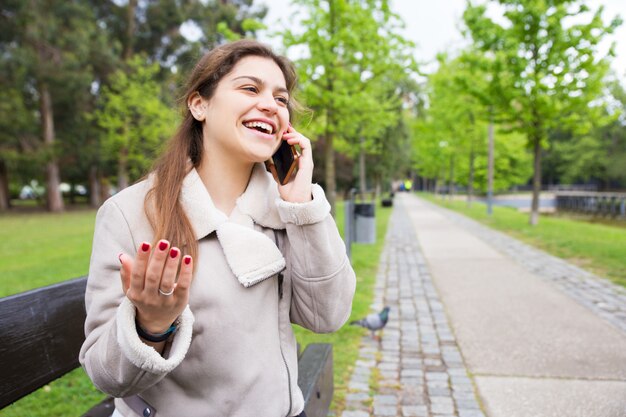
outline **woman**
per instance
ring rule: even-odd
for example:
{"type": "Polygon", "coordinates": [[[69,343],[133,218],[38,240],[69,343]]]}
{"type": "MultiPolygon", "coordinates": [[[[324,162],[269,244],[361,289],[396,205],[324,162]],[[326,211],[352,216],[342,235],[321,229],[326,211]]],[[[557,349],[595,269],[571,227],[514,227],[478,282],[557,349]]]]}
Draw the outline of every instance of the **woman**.
{"type": "Polygon", "coordinates": [[[244,40],[220,46],[203,57],[192,72],[187,86],[184,119],[166,151],[149,177],[112,197],[98,210],[86,297],[86,337],[79,359],[97,388],[115,397],[115,416],[243,416],[295,416],[303,411],[303,396],[297,384],[296,342],[291,322],[317,332],[333,332],[342,326],[349,316],[356,282],[322,188],[312,183],[313,162],[310,141],[289,125],[296,76],[292,64],[256,41],[244,40]],[[279,185],[263,166],[282,141],[301,147],[297,174],[285,185],[279,185]]]}

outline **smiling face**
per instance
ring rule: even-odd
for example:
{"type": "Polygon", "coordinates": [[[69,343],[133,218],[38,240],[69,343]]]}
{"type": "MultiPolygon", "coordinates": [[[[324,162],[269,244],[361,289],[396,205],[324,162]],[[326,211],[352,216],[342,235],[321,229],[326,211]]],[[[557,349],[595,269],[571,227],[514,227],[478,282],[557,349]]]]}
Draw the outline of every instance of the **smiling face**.
{"type": "Polygon", "coordinates": [[[214,156],[230,158],[235,158],[236,162],[251,163],[264,161],[270,158],[278,146],[283,133],[287,130],[289,122],[288,102],[289,96],[284,75],[276,63],[271,59],[255,56],[249,56],[241,59],[234,67],[232,71],[221,79],[211,99],[207,101],[203,111],[205,148],[214,156]]]}

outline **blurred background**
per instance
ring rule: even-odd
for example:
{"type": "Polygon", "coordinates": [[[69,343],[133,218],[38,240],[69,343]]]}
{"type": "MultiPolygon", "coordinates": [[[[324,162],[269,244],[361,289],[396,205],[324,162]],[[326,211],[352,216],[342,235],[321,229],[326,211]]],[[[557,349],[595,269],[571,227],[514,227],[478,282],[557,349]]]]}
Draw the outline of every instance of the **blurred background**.
{"type": "Polygon", "coordinates": [[[97,207],[104,199],[145,175],[164,141],[171,135],[179,116],[177,93],[189,68],[203,52],[224,41],[252,36],[270,44],[296,62],[301,83],[298,99],[310,109],[297,120],[298,126],[315,142],[316,178],[334,198],[352,188],[388,192],[395,181],[411,178],[416,189],[482,195],[488,194],[489,138],[493,141],[493,191],[542,189],[617,190],[626,188],[626,161],[625,116],[626,32],[620,17],[626,7],[620,0],[534,1],[383,1],[379,0],[163,1],[32,1],[2,1],[0,86],[3,98],[0,110],[0,209],[39,207],[54,212],[79,203],[97,207]]]}

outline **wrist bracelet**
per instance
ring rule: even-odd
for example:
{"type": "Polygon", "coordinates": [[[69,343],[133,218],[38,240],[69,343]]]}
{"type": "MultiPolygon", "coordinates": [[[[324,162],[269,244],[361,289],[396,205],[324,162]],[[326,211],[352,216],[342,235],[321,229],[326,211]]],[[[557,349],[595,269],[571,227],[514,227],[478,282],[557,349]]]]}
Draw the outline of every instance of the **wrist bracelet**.
{"type": "Polygon", "coordinates": [[[163,333],[156,334],[148,332],[141,327],[136,319],[135,321],[137,334],[143,339],[152,342],[156,343],[165,341],[173,334],[174,334],[177,328],[177,323],[175,322],[171,325],[167,331],[163,333]]]}

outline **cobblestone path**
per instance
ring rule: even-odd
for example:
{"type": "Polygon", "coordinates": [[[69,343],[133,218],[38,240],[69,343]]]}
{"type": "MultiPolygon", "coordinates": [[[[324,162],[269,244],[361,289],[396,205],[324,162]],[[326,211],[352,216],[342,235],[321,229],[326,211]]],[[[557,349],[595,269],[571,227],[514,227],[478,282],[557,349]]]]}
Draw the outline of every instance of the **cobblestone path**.
{"type": "Polygon", "coordinates": [[[414,229],[403,206],[399,203],[392,214],[378,271],[373,309],[379,311],[386,305],[391,307],[389,322],[382,333],[382,340],[374,340],[368,335],[362,339],[358,360],[349,385],[349,392],[346,396],[346,407],[340,417],[396,416],[401,417],[484,417],[476,398],[475,389],[466,368],[425,261],[418,245],[414,229]]]}

